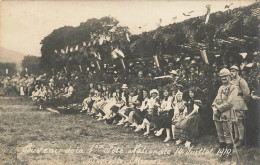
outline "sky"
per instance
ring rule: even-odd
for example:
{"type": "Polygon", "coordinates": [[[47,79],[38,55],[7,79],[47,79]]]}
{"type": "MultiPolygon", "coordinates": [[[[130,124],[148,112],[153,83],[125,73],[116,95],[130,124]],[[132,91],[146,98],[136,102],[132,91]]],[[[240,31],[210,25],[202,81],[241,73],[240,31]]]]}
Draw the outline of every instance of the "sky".
{"type": "Polygon", "coordinates": [[[28,55],[41,56],[41,45],[40,43],[42,39],[51,33],[55,29],[65,26],[79,26],[81,22],[85,22],[91,18],[100,18],[106,16],[111,16],[116,18],[121,26],[128,26],[131,33],[134,34],[139,34],[145,31],[153,30],[157,28],[160,19],[162,19],[161,26],[163,26],[184,20],[190,18],[206,14],[206,5],[211,4],[211,12],[221,11],[225,11],[224,6],[233,3],[231,9],[243,6],[247,6],[255,2],[255,1],[196,1],[94,1],[24,1],[0,1],[0,47],[16,51],[28,55]],[[185,16],[181,13],[186,13],[192,11],[191,16],[185,16]],[[174,16],[178,19],[173,20],[174,16]],[[140,25],[142,28],[138,28],[140,25]]]}

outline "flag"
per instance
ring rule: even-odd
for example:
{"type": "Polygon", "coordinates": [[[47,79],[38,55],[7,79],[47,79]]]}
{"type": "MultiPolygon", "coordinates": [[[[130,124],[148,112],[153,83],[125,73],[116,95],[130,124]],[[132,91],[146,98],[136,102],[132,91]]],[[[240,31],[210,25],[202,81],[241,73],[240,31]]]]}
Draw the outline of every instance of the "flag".
{"type": "Polygon", "coordinates": [[[238,53],[243,57],[244,60],[246,58],[247,54],[246,52],[242,53],[238,53]]]}
{"type": "Polygon", "coordinates": [[[67,69],[68,68],[64,67],[65,72],[67,73],[67,69]]]}
{"type": "Polygon", "coordinates": [[[190,57],[187,57],[183,60],[190,60],[190,57]]]}
{"type": "Polygon", "coordinates": [[[8,69],[6,69],[6,75],[8,75],[8,69]]]}
{"type": "Polygon", "coordinates": [[[80,64],[79,67],[81,73],[82,71],[81,65],[80,64]]]}
{"type": "Polygon", "coordinates": [[[210,14],[211,6],[212,5],[207,4],[209,5],[206,5],[207,10],[205,24],[207,24],[208,23],[210,14]]]}
{"type": "Polygon", "coordinates": [[[253,63],[249,63],[245,66],[248,67],[252,67],[253,65],[253,63]]]}
{"type": "Polygon", "coordinates": [[[83,45],[84,46],[86,46],[86,42],[84,40],[83,45]]]}
{"type": "Polygon", "coordinates": [[[99,39],[99,45],[102,45],[104,40],[103,35],[101,35],[99,39]]]}
{"type": "Polygon", "coordinates": [[[200,50],[203,61],[207,64],[209,64],[206,52],[206,50],[201,50],[201,52],[200,50]]]}
{"type": "Polygon", "coordinates": [[[124,58],[125,57],[124,53],[120,50],[116,48],[114,51],[120,56],[124,58]]]}
{"type": "Polygon", "coordinates": [[[53,52],[58,53],[58,51],[56,50],[53,52]]]}
{"type": "Polygon", "coordinates": [[[28,73],[28,69],[26,67],[25,69],[26,73],[28,73]]]}
{"type": "Polygon", "coordinates": [[[74,52],[74,48],[72,46],[70,49],[70,52],[74,52]]]}
{"type": "Polygon", "coordinates": [[[96,53],[96,58],[99,60],[101,60],[101,56],[99,52],[96,53]]]}
{"type": "Polygon", "coordinates": [[[78,45],[76,45],[75,50],[76,51],[78,51],[78,45]]]}
{"type": "Polygon", "coordinates": [[[127,32],[126,34],[126,38],[129,43],[130,41],[129,34],[127,32]]]}
{"type": "Polygon", "coordinates": [[[69,49],[67,45],[66,49],[66,53],[68,53],[69,49]]]}
{"type": "Polygon", "coordinates": [[[117,53],[115,51],[115,50],[111,52],[112,58],[115,59],[118,57],[117,53]]]}
{"type": "Polygon", "coordinates": [[[65,54],[65,52],[62,48],[61,50],[61,53],[64,54],[65,54]]]}
{"type": "Polygon", "coordinates": [[[156,54],[154,57],[153,55],[154,61],[155,63],[158,68],[160,67],[158,59],[158,56],[156,54]]]}

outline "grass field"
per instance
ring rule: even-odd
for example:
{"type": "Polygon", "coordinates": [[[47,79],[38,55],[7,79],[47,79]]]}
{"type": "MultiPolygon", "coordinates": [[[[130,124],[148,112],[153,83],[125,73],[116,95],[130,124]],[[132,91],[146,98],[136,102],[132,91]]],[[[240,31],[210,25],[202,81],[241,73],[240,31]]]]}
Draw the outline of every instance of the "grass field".
{"type": "MultiPolygon", "coordinates": [[[[212,148],[217,145],[217,140],[215,136],[206,136],[200,137],[194,147],[188,150],[183,146],[176,147],[173,142],[167,143],[163,143],[163,138],[151,137],[145,137],[140,133],[135,133],[132,129],[114,125],[110,125],[87,116],[80,114],[67,115],[54,113],[44,110],[38,110],[38,108],[30,99],[23,97],[0,97],[0,164],[47,164],[45,165],[54,164],[128,164],[195,164],[218,164],[217,159],[217,155],[211,153],[212,148]]],[[[259,148],[245,148],[239,149],[240,160],[239,164],[259,164],[259,148]]],[[[232,159],[235,161],[235,157],[232,159]]]]}

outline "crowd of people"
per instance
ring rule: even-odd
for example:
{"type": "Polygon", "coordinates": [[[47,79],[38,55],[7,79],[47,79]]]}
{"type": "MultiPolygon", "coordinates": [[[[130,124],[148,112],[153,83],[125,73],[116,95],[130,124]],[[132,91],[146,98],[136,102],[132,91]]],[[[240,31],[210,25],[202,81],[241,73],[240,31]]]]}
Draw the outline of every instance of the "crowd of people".
{"type": "Polygon", "coordinates": [[[223,127],[223,121],[231,120],[232,126],[233,137],[237,147],[245,145],[245,136],[255,141],[254,146],[259,139],[257,130],[247,136],[245,129],[251,130],[256,128],[258,117],[257,108],[259,108],[259,74],[260,64],[258,59],[251,67],[241,69],[237,66],[229,67],[230,71],[226,71],[223,77],[223,69],[205,65],[198,65],[195,61],[186,66],[181,64],[180,68],[171,67],[168,73],[158,74],[161,70],[155,67],[144,75],[142,68],[138,70],[133,66],[134,70],[130,71],[130,66],[127,73],[113,69],[105,71],[101,71],[95,67],[91,68],[87,68],[85,72],[75,70],[70,72],[66,70],[51,74],[45,74],[37,75],[25,73],[24,75],[18,74],[11,76],[1,76],[1,84],[5,90],[1,93],[7,95],[14,92],[22,96],[29,96],[38,104],[40,109],[50,106],[54,107],[60,105],[75,103],[82,105],[81,113],[85,113],[99,120],[104,120],[109,124],[114,123],[119,126],[131,127],[137,132],[144,131],[143,135],[148,136],[152,134],[156,136],[161,136],[165,134],[164,142],[168,142],[172,139],[176,141],[176,145],[186,144],[184,145],[189,148],[201,132],[212,130],[213,123],[215,123],[217,133],[219,137],[220,148],[230,147],[230,133],[227,126],[223,127]],[[227,76],[231,78],[230,82],[234,85],[224,88],[221,86],[227,76]],[[236,88],[236,92],[229,97],[231,87],[236,88]],[[233,113],[233,117],[226,113],[226,109],[233,113]],[[207,125],[212,128],[207,129],[207,125]]]}

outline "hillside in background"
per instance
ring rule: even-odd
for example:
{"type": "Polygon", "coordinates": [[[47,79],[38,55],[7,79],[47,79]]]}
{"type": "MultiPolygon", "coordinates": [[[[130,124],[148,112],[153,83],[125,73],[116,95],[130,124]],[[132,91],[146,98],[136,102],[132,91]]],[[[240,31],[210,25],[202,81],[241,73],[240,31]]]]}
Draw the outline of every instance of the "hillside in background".
{"type": "Polygon", "coordinates": [[[21,62],[23,59],[23,58],[25,55],[19,52],[18,52],[11,50],[1,47],[0,48],[0,62],[3,63],[15,63],[18,68],[20,68],[21,64],[21,62]]]}

